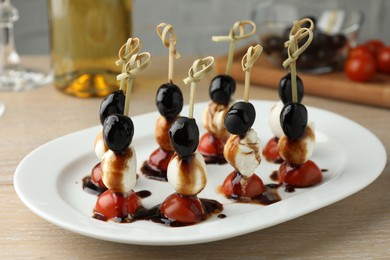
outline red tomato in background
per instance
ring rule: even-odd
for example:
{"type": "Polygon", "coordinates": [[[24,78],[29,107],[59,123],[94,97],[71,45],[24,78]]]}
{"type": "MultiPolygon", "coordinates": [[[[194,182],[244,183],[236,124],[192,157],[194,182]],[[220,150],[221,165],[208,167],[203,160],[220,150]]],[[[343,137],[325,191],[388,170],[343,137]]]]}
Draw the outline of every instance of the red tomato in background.
{"type": "Polygon", "coordinates": [[[388,74],[390,73],[390,46],[386,46],[388,47],[384,47],[379,50],[376,57],[377,64],[380,70],[388,74]]]}
{"type": "Polygon", "coordinates": [[[370,50],[367,46],[363,45],[359,45],[351,49],[348,55],[348,58],[357,57],[357,56],[366,55],[368,54],[371,55],[371,51],[370,50]]]}
{"type": "Polygon", "coordinates": [[[366,46],[368,48],[372,55],[376,56],[380,50],[381,48],[385,47],[384,43],[381,40],[377,39],[373,39],[368,41],[363,45],[366,46]]]}
{"type": "Polygon", "coordinates": [[[344,70],[349,79],[356,81],[365,82],[369,81],[370,80],[374,77],[376,70],[376,63],[374,57],[373,58],[371,54],[361,54],[358,56],[353,56],[347,59],[344,65],[344,70]]]}

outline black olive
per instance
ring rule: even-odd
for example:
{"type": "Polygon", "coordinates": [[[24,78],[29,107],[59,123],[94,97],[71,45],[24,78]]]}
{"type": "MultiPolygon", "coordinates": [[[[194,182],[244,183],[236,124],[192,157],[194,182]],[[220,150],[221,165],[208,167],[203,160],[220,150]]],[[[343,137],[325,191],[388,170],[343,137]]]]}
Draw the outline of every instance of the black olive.
{"type": "Polygon", "coordinates": [[[118,114],[115,114],[108,116],[104,122],[103,127],[103,138],[108,148],[113,151],[119,153],[124,153],[132,141],[134,133],[134,126],[132,120],[128,117],[124,115],[118,114]]]}
{"type": "Polygon", "coordinates": [[[124,114],[125,96],[125,95],[122,90],[118,90],[111,93],[104,98],[100,105],[100,121],[103,126],[104,121],[109,115],[114,114],[124,114]]]}
{"type": "Polygon", "coordinates": [[[228,75],[218,75],[212,79],[209,90],[209,94],[211,99],[212,100],[216,103],[223,105],[228,105],[231,99],[231,97],[234,93],[236,88],[236,83],[234,79],[230,76],[228,75]]]}
{"type": "Polygon", "coordinates": [[[240,101],[232,105],[225,117],[224,122],[226,129],[232,134],[243,136],[245,135],[247,131],[251,128],[255,120],[256,114],[255,108],[252,104],[248,102],[244,102],[240,101]]]}
{"type": "Polygon", "coordinates": [[[157,92],[155,102],[160,114],[164,117],[169,121],[173,121],[181,111],[183,106],[183,96],[181,91],[179,87],[171,83],[167,83],[160,86],[157,92]]]}
{"type": "Polygon", "coordinates": [[[291,140],[295,140],[300,138],[305,132],[308,120],[308,116],[306,107],[302,104],[293,102],[286,104],[283,108],[280,115],[280,123],[282,127],[284,134],[291,140]]]}
{"type": "MultiPolygon", "coordinates": [[[[291,73],[288,73],[287,75],[282,78],[281,79],[279,83],[279,88],[278,90],[279,96],[283,103],[285,104],[289,102],[292,102],[292,92],[291,77],[291,73]]],[[[297,85],[298,103],[301,103],[304,93],[304,88],[303,83],[299,76],[297,74],[297,85]]]]}
{"type": "Polygon", "coordinates": [[[171,144],[179,156],[184,159],[190,156],[194,153],[198,146],[199,140],[199,131],[198,127],[194,118],[182,117],[178,117],[176,121],[172,125],[170,128],[169,133],[171,144]]]}

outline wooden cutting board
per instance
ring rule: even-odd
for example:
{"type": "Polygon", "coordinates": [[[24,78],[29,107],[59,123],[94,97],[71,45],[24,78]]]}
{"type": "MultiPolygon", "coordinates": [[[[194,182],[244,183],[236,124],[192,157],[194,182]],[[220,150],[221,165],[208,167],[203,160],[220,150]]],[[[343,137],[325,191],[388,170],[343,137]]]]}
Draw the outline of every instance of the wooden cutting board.
{"type": "MultiPolygon", "coordinates": [[[[347,78],[342,71],[318,75],[304,73],[298,72],[301,78],[304,83],[305,93],[333,99],[336,99],[381,107],[390,108],[390,75],[386,75],[382,73],[377,73],[372,81],[365,83],[361,83],[352,81],[347,78]]],[[[264,52],[252,68],[251,79],[251,85],[255,85],[273,88],[277,89],[279,81],[282,77],[286,75],[287,71],[281,68],[277,68],[269,62],[264,52]]],[[[243,48],[235,53],[234,59],[231,72],[231,76],[237,80],[243,82],[245,78],[241,65],[241,60],[246,52],[247,48],[243,48]]],[[[221,57],[217,59],[216,69],[219,74],[224,74],[225,72],[227,57],[221,57]]]]}

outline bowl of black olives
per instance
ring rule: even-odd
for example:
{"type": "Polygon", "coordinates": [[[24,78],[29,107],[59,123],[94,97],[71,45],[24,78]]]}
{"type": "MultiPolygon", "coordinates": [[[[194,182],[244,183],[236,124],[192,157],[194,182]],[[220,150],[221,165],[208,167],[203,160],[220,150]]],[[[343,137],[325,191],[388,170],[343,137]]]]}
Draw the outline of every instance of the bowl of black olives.
{"type": "MultiPolygon", "coordinates": [[[[257,26],[257,32],[258,38],[270,62],[277,67],[282,67],[283,61],[287,59],[288,54],[284,44],[289,39],[289,35],[294,22],[305,18],[309,18],[314,22],[313,39],[310,45],[299,57],[297,61],[297,70],[304,72],[318,74],[342,69],[344,61],[348,54],[349,49],[355,45],[363,22],[363,13],[360,11],[336,9],[325,6],[328,2],[324,1],[323,6],[317,1],[294,1],[294,4],[288,1],[280,2],[265,1],[265,3],[257,5],[253,12],[252,17],[257,26]]],[[[307,23],[302,25],[302,27],[308,27],[311,25],[307,23]]]]}

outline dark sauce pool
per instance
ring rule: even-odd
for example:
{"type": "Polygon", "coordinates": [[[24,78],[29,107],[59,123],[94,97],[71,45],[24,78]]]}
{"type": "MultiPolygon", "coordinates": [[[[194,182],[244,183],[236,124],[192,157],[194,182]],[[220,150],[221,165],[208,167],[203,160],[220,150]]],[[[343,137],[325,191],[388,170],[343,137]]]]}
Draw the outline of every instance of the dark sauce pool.
{"type": "Polygon", "coordinates": [[[141,172],[145,175],[144,176],[150,179],[167,182],[167,175],[166,171],[162,171],[153,169],[149,164],[148,161],[144,161],[144,162],[141,168],[141,172]]]}
{"type": "Polygon", "coordinates": [[[202,155],[204,159],[206,164],[218,164],[220,165],[228,163],[223,155],[206,155],[202,154],[202,155]]]}
{"type": "Polygon", "coordinates": [[[251,198],[245,197],[235,196],[227,197],[235,200],[239,203],[248,203],[264,205],[264,206],[273,204],[282,200],[279,194],[278,193],[278,188],[281,186],[277,184],[266,184],[265,187],[265,192],[257,196],[251,198]]]}
{"type": "MultiPolygon", "coordinates": [[[[146,220],[154,222],[159,223],[173,227],[188,226],[188,223],[183,223],[169,219],[162,215],[160,211],[160,204],[159,204],[149,209],[142,207],[132,216],[128,218],[121,218],[109,219],[112,221],[119,223],[130,223],[139,220],[146,220]]],[[[204,211],[202,221],[208,219],[211,215],[215,214],[219,214],[223,209],[223,205],[216,200],[206,199],[200,198],[201,203],[204,211]]],[[[82,179],[82,186],[83,190],[90,194],[98,196],[107,190],[97,185],[92,181],[91,176],[87,176],[82,179]]],[[[137,196],[142,199],[149,197],[152,193],[147,190],[142,190],[137,192],[136,191],[137,196]]],[[[103,221],[107,221],[110,220],[98,213],[94,213],[93,218],[103,221]]],[[[224,217],[217,216],[220,218],[225,218],[226,216],[225,214],[224,217]]]]}
{"type": "MultiPolygon", "coordinates": [[[[187,226],[193,224],[184,223],[170,219],[166,218],[165,216],[161,214],[160,208],[161,204],[159,204],[149,209],[141,207],[135,214],[128,218],[121,218],[109,219],[112,221],[119,223],[129,223],[140,220],[144,220],[162,224],[172,227],[178,227],[187,226]]],[[[214,200],[200,198],[201,203],[204,211],[204,216],[203,214],[202,221],[207,219],[214,214],[219,214],[223,209],[223,205],[220,203],[214,200]]],[[[93,218],[103,221],[109,221],[103,215],[94,213],[93,218]]],[[[144,192],[150,192],[148,191],[141,191],[144,192]]]]}
{"type": "MultiPolygon", "coordinates": [[[[142,207],[133,215],[128,218],[122,218],[110,219],[110,221],[121,223],[129,223],[140,220],[145,220],[166,225],[168,226],[175,227],[188,226],[188,223],[183,223],[167,218],[161,214],[160,208],[161,204],[159,204],[149,209],[142,207]]],[[[271,184],[265,184],[266,191],[258,196],[249,199],[245,197],[229,197],[235,200],[239,203],[248,203],[264,205],[264,206],[273,204],[282,200],[278,192],[279,188],[283,187],[286,192],[295,192],[295,187],[291,185],[279,183],[271,184]]],[[[215,200],[200,198],[204,211],[204,215],[202,221],[207,219],[214,214],[218,214],[217,217],[223,219],[227,217],[226,215],[221,213],[223,210],[223,205],[215,200]]],[[[90,176],[87,176],[82,179],[83,184],[82,186],[84,191],[94,195],[99,195],[106,190],[98,186],[92,181],[90,176]]],[[[149,166],[146,160],[142,168],[143,175],[148,173],[144,173],[154,171],[150,177],[150,178],[162,181],[166,181],[166,175],[156,175],[156,171],[149,167],[149,166]]],[[[147,190],[142,190],[135,193],[142,199],[149,197],[152,193],[147,190]]],[[[278,171],[276,170],[271,173],[270,177],[272,181],[278,182],[278,171]]],[[[109,221],[105,217],[100,214],[94,214],[93,218],[103,221],[109,221]]],[[[322,172],[327,172],[327,169],[321,169],[322,172]]],[[[219,192],[221,192],[221,187],[219,187],[219,192]]]]}
{"type": "Polygon", "coordinates": [[[272,172],[270,176],[270,179],[273,181],[278,182],[278,170],[276,170],[272,172]]]}
{"type": "Polygon", "coordinates": [[[84,191],[93,195],[99,195],[105,191],[107,190],[97,185],[92,181],[91,176],[87,176],[82,179],[82,187],[84,191]]]}
{"type": "MultiPolygon", "coordinates": [[[[86,192],[90,194],[98,196],[108,189],[104,188],[103,188],[93,182],[91,176],[85,176],[82,180],[82,189],[86,192]]],[[[139,176],[137,173],[137,180],[139,176]]]]}
{"type": "MultiPolygon", "coordinates": [[[[284,188],[285,192],[292,193],[290,192],[295,192],[295,187],[292,185],[287,184],[283,184],[279,183],[281,184],[273,184],[279,187],[284,186],[284,188]]],[[[278,182],[278,170],[276,170],[271,173],[270,178],[273,181],[278,182]]],[[[324,172],[328,172],[328,169],[321,169],[321,172],[326,173],[324,172]]],[[[270,185],[269,183],[268,185],[270,185]]]]}

